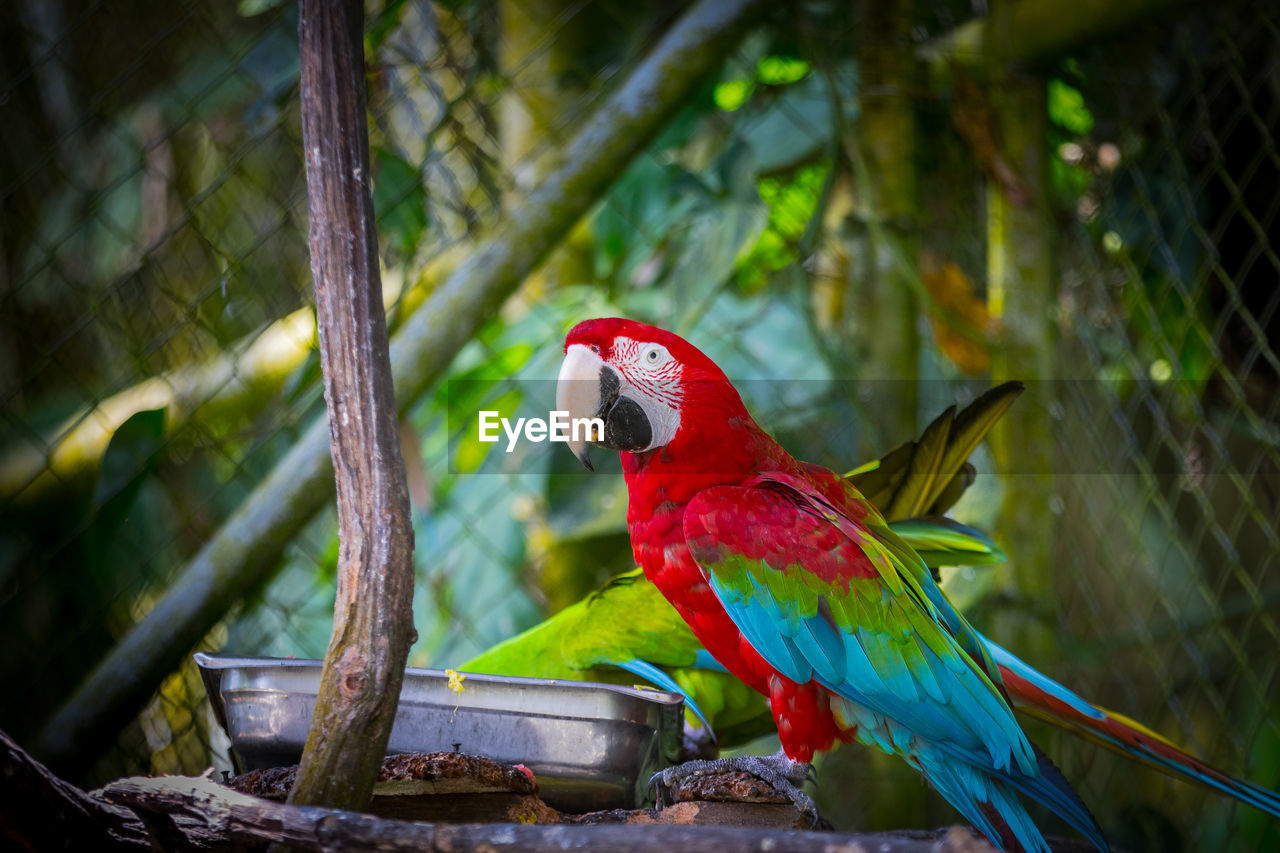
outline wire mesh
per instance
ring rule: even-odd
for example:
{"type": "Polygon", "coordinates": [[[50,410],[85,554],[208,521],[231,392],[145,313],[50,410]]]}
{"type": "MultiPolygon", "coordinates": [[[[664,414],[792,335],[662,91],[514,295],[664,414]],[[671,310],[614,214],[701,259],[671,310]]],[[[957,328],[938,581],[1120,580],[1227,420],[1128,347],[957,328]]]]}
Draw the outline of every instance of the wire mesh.
{"type": "MultiPolygon", "coordinates": [[[[998,538],[1013,566],[946,580],[975,623],[1090,699],[1143,721],[1216,763],[1273,789],[1280,785],[1280,730],[1276,719],[1280,519],[1280,259],[1272,235],[1277,214],[1280,14],[1273,4],[1230,3],[1132,27],[1016,79],[1043,100],[1043,240],[1054,256],[1051,298],[1029,311],[993,289],[992,195],[1024,192],[1023,159],[1002,158],[997,85],[963,70],[927,75],[917,50],[970,18],[969,8],[935,1],[894,20],[865,6],[803,3],[780,8],[746,39],[511,301],[459,353],[446,382],[414,403],[402,427],[418,536],[415,665],[454,665],[572,601],[630,563],[617,476],[573,477],[568,453],[506,454],[479,446],[456,383],[481,382],[483,399],[524,413],[544,409],[565,329],[586,316],[626,312],[687,334],[739,380],[757,418],[801,457],[846,470],[913,434],[943,408],[1027,367],[1001,354],[1008,330],[1036,328],[1040,361],[1020,408],[1046,432],[1024,437],[1043,467],[1001,469],[1003,438],[975,459],[984,473],[957,512],[998,538]],[[910,150],[879,161],[873,127],[907,114],[910,150]],[[1033,507],[1031,525],[1015,523],[1012,504],[1033,507]],[[915,187],[907,200],[883,197],[885,186],[915,187]],[[911,174],[886,174],[882,162],[905,162],[911,174]]],[[[148,611],[188,560],[323,409],[313,337],[297,86],[296,11],[282,3],[177,4],[160,15],[146,4],[15,3],[5,12],[0,167],[0,354],[0,631],[3,677],[23,687],[0,695],[0,726],[26,743],[111,645],[148,611]]],[[[436,4],[370,3],[366,28],[373,189],[392,327],[556,163],[561,145],[679,13],[679,4],[486,0],[436,4]]],[[[1258,814],[1049,731],[1033,729],[1119,844],[1132,849],[1268,849],[1278,830],[1258,814]]],[[[292,541],[280,568],[223,617],[200,647],[247,654],[321,656],[328,642],[337,547],[332,513],[323,512],[292,541]]],[[[228,748],[191,665],[181,667],[80,780],[230,767],[228,748]]],[[[905,768],[848,748],[822,763],[823,793],[858,828],[940,824],[956,817],[905,768]]]]}

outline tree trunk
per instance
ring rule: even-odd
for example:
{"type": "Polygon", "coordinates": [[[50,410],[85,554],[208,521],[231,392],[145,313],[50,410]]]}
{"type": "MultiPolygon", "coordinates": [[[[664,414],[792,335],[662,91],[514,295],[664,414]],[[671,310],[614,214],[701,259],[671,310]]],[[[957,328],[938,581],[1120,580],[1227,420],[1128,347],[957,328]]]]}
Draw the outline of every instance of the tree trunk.
{"type": "Polygon", "coordinates": [[[394,721],[408,652],[413,639],[413,535],[382,301],[370,177],[364,86],[363,0],[302,0],[299,21],[302,125],[308,180],[311,256],[319,339],[338,507],[339,551],[333,636],[323,666],[316,706],[290,802],[357,809],[367,807],[394,721]]]}

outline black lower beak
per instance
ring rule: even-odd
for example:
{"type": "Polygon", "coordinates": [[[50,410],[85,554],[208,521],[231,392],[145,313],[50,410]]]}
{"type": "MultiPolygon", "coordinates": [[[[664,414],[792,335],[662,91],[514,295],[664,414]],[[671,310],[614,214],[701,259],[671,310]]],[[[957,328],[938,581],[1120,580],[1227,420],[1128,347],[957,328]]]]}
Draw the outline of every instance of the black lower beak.
{"type": "Polygon", "coordinates": [[[644,410],[637,402],[627,397],[619,396],[605,415],[604,446],[621,451],[637,452],[647,449],[652,442],[652,427],[644,410]]]}
{"type": "Polygon", "coordinates": [[[619,376],[610,366],[604,366],[600,374],[600,403],[596,416],[604,420],[604,434],[601,446],[620,451],[637,452],[648,448],[652,441],[652,428],[643,407],[635,400],[622,394],[619,376]]]}

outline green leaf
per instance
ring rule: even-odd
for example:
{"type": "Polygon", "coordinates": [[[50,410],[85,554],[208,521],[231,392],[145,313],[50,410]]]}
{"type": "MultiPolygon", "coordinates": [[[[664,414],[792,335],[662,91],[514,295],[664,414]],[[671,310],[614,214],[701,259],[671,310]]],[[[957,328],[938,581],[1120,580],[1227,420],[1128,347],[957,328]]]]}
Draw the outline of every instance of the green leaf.
{"type": "Polygon", "coordinates": [[[373,195],[375,214],[383,244],[406,258],[413,255],[427,226],[427,201],[419,170],[395,153],[383,147],[373,147],[374,186],[373,195]]]}
{"type": "Polygon", "coordinates": [[[116,429],[103,455],[98,480],[92,497],[90,515],[92,520],[84,535],[90,559],[96,561],[102,557],[106,548],[133,508],[147,475],[153,470],[164,442],[165,408],[137,412],[116,429]]]}
{"type": "Polygon", "coordinates": [[[165,408],[137,412],[125,421],[114,433],[102,458],[100,472],[92,503],[94,510],[98,513],[110,503],[122,499],[131,489],[134,495],[142,477],[151,470],[163,441],[165,408]]]}
{"type": "Polygon", "coordinates": [[[764,56],[757,63],[757,80],[763,84],[777,86],[793,84],[801,80],[808,75],[810,68],[809,63],[796,57],[772,56],[764,56]]]}
{"type": "Polygon", "coordinates": [[[1085,105],[1083,93],[1059,79],[1050,79],[1048,89],[1048,101],[1047,106],[1050,119],[1053,123],[1074,134],[1080,135],[1088,133],[1094,126],[1094,118],[1085,105]]]}
{"type": "Polygon", "coordinates": [[[754,90],[754,84],[747,80],[736,79],[719,82],[715,87],[713,93],[713,99],[717,107],[722,111],[731,112],[738,110],[747,102],[754,90]]]}

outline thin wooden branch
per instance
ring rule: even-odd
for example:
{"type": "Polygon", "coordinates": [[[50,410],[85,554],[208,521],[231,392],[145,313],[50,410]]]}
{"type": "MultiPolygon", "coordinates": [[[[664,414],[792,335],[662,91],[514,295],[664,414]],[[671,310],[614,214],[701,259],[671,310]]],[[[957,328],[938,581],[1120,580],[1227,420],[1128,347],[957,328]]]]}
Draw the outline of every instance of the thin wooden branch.
{"type": "Polygon", "coordinates": [[[706,850],[756,851],[778,853],[863,853],[993,853],[992,848],[969,830],[956,828],[941,832],[851,834],[722,826],[694,826],[660,823],[613,825],[434,824],[396,820],[325,808],[275,803],[229,789],[208,779],[184,777],[128,778],[108,785],[100,794],[110,803],[127,806],[151,822],[165,816],[181,826],[200,825],[201,833],[246,845],[264,842],[283,843],[295,849],[321,851],[438,851],[442,853],[483,850],[501,853],[567,853],[571,851],[625,851],[629,853],[693,853],[706,850]]]}
{"type": "Polygon", "coordinates": [[[324,663],[313,717],[290,801],[362,810],[368,804],[394,721],[409,648],[413,640],[413,533],[389,357],[370,181],[363,42],[364,0],[301,0],[299,23],[302,125],[309,197],[311,261],[315,292],[318,334],[336,484],[339,548],[333,634],[324,663]]]}
{"type": "MultiPolygon", "coordinates": [[[[734,46],[762,8],[761,0],[702,0],[684,14],[622,86],[607,98],[565,149],[562,166],[514,210],[499,232],[459,265],[403,325],[392,340],[391,357],[400,406],[408,406],[441,377],[458,350],[590,208],[682,104],[687,94],[734,46]]],[[[118,730],[139,711],[161,682],[252,585],[263,583],[278,567],[282,550],[330,499],[333,492],[327,425],[322,418],[312,424],[294,446],[186,566],[169,590],[105,657],[41,732],[37,752],[56,767],[85,766],[101,754],[118,730]]]]}

